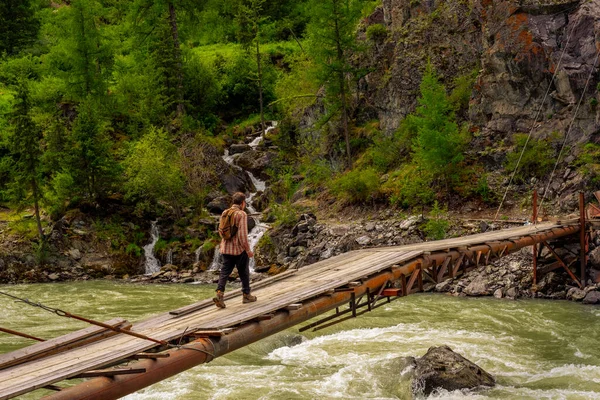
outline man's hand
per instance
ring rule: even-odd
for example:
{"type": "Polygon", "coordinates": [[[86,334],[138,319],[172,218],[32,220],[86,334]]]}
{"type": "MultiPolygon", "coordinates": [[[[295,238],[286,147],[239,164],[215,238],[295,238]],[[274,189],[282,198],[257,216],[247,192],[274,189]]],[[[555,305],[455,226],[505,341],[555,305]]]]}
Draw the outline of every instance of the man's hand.
{"type": "Polygon", "coordinates": [[[253,258],[254,257],[254,253],[251,251],[248,252],[248,257],[251,258],[253,258]]]}

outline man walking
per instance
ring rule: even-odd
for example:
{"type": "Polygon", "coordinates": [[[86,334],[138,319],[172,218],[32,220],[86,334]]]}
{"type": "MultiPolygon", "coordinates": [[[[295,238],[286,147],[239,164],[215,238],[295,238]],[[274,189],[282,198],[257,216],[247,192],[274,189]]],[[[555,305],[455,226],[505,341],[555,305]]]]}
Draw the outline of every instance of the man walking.
{"type": "Polygon", "coordinates": [[[237,231],[226,240],[222,231],[218,231],[222,239],[219,248],[223,258],[223,264],[220,271],[220,275],[217,289],[216,296],[213,300],[218,308],[226,308],[223,296],[227,280],[235,267],[238,271],[242,283],[243,303],[255,302],[258,299],[250,293],[249,258],[253,257],[253,253],[250,248],[248,241],[247,214],[244,211],[246,206],[245,195],[240,192],[236,192],[232,197],[233,203],[231,208],[223,212],[221,219],[228,218],[232,226],[236,227],[237,231]]]}

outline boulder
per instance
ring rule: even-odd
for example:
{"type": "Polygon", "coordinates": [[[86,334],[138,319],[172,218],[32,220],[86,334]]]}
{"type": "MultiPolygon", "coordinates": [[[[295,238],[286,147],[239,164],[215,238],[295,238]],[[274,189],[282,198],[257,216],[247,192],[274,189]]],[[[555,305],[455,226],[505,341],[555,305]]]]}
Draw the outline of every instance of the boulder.
{"type": "Polygon", "coordinates": [[[241,192],[245,193],[254,191],[254,186],[251,181],[248,175],[240,169],[233,168],[224,171],[219,177],[221,182],[223,186],[229,194],[233,194],[237,192],[241,192]]]}
{"type": "Polygon", "coordinates": [[[462,292],[470,296],[484,296],[489,295],[488,280],[482,275],[478,275],[462,292]]]}
{"type": "Polygon", "coordinates": [[[596,248],[589,252],[589,262],[591,267],[595,269],[600,269],[600,247],[596,247],[596,248]]]}
{"type": "Polygon", "coordinates": [[[356,243],[362,246],[363,246],[367,245],[371,243],[371,239],[370,237],[365,235],[366,236],[362,236],[356,239],[356,243]]]}
{"type": "Polygon", "coordinates": [[[242,153],[247,152],[252,150],[252,148],[247,144],[234,144],[230,146],[229,151],[229,155],[239,154],[242,153]]]}
{"type": "Polygon", "coordinates": [[[231,204],[231,196],[227,195],[225,196],[221,196],[214,199],[207,204],[207,207],[208,211],[214,214],[221,214],[224,210],[228,209],[231,204]]]}
{"type": "Polygon", "coordinates": [[[269,177],[263,173],[268,166],[275,157],[275,153],[269,152],[263,152],[251,150],[243,153],[236,159],[235,163],[240,167],[251,172],[256,175],[262,178],[267,178],[269,177]]]}
{"type": "Polygon", "coordinates": [[[413,392],[417,395],[429,395],[436,389],[441,388],[450,391],[475,388],[481,386],[486,386],[491,387],[495,385],[495,379],[491,375],[475,364],[458,354],[454,352],[447,346],[441,346],[439,347],[431,347],[424,356],[415,360],[415,375],[412,385],[413,392]]]}
{"type": "Polygon", "coordinates": [[[584,305],[585,304],[596,304],[600,303],[600,292],[596,291],[590,291],[585,297],[583,300],[584,305]]]}
{"type": "Polygon", "coordinates": [[[568,290],[567,295],[567,299],[575,301],[581,301],[586,297],[586,293],[585,291],[575,287],[573,287],[568,290]]]}
{"type": "Polygon", "coordinates": [[[435,291],[438,292],[447,292],[451,287],[453,279],[449,278],[442,282],[437,284],[435,287],[435,291]]]}
{"type": "Polygon", "coordinates": [[[248,232],[250,232],[256,225],[256,221],[253,217],[247,216],[247,224],[248,232]]]}

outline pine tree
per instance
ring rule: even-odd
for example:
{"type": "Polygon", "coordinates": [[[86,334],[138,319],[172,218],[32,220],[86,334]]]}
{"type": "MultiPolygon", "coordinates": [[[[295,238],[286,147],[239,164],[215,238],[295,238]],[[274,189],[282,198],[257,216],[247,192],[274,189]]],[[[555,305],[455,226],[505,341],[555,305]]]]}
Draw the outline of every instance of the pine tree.
{"type": "Polygon", "coordinates": [[[35,17],[35,11],[31,4],[32,0],[2,0],[0,3],[0,29],[2,33],[0,36],[0,55],[4,52],[10,55],[16,54],[20,49],[33,42],[37,36],[40,24],[35,17]]]}
{"type": "Polygon", "coordinates": [[[310,51],[319,68],[319,79],[326,89],[328,103],[332,109],[341,112],[341,126],[345,142],[347,161],[348,165],[352,165],[349,132],[349,79],[354,75],[355,70],[350,62],[350,57],[353,51],[357,51],[355,35],[355,27],[360,15],[360,2],[356,0],[313,0],[311,7],[312,16],[308,31],[311,39],[310,51]]]}
{"type": "Polygon", "coordinates": [[[420,168],[427,171],[435,177],[442,178],[448,186],[449,181],[457,171],[457,166],[463,159],[462,152],[465,142],[464,136],[455,121],[453,107],[448,98],[444,85],[440,82],[432,65],[428,63],[420,85],[420,96],[418,100],[418,106],[415,114],[411,116],[411,124],[416,130],[416,136],[413,142],[414,159],[420,168]]]}
{"type": "Polygon", "coordinates": [[[236,18],[239,27],[238,34],[238,39],[244,48],[247,50],[254,46],[257,66],[257,76],[261,126],[261,130],[264,135],[265,128],[263,89],[263,73],[260,47],[261,43],[261,23],[266,19],[262,17],[263,6],[266,0],[243,0],[240,4],[238,14],[236,18]]]}
{"type": "Polygon", "coordinates": [[[43,176],[42,175],[42,131],[34,122],[31,116],[31,105],[28,85],[27,81],[20,81],[16,88],[15,102],[10,120],[10,124],[8,141],[13,161],[10,172],[12,181],[11,190],[14,199],[20,203],[27,204],[33,203],[35,211],[35,217],[40,240],[45,241],[41,223],[40,211],[41,189],[43,176]]]}

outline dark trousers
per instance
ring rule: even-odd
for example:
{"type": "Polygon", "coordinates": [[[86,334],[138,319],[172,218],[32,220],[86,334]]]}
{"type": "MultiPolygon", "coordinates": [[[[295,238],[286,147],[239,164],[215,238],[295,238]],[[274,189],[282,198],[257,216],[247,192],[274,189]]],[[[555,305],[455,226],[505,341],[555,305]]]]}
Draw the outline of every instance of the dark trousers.
{"type": "Polygon", "coordinates": [[[245,251],[238,255],[234,255],[222,254],[223,260],[223,264],[221,268],[220,273],[217,290],[224,292],[228,277],[229,277],[235,267],[237,270],[242,283],[242,292],[246,294],[250,294],[250,284],[249,261],[249,257],[245,251]]]}

